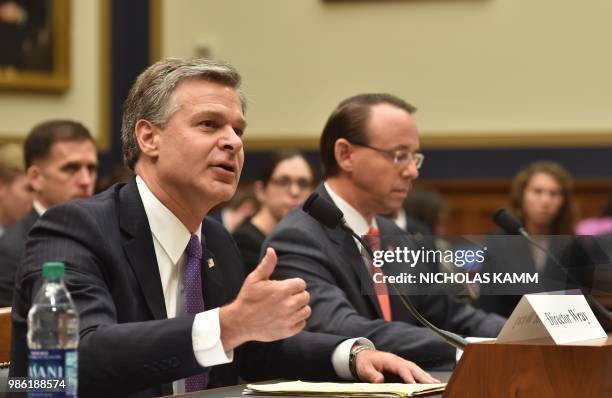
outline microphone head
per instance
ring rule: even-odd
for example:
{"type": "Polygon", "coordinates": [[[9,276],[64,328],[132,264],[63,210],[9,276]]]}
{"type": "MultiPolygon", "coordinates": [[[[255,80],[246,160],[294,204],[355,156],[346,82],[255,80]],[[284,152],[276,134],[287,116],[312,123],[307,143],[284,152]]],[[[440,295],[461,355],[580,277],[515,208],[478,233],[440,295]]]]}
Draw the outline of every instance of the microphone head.
{"type": "Polygon", "coordinates": [[[341,210],[336,207],[333,203],[321,197],[315,192],[313,192],[304,203],[302,209],[316,220],[327,227],[332,229],[336,228],[343,218],[343,214],[341,210]]]}
{"type": "Polygon", "coordinates": [[[504,231],[507,233],[515,235],[520,234],[520,230],[524,227],[523,226],[520,221],[504,208],[499,208],[494,214],[492,218],[493,222],[497,225],[504,231]]]}

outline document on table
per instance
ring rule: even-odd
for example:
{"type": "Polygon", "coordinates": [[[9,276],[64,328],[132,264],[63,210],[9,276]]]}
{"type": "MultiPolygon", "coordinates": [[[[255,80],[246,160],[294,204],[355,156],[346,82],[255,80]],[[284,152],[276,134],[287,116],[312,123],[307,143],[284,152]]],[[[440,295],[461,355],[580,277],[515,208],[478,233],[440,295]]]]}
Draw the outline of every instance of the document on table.
{"type": "Polygon", "coordinates": [[[334,383],[324,382],[320,383],[297,381],[290,382],[282,382],[270,384],[248,384],[244,393],[249,394],[311,396],[315,395],[330,395],[338,397],[372,397],[376,396],[405,397],[416,397],[431,393],[441,392],[445,389],[446,383],[436,384],[413,384],[391,383],[374,384],[372,383],[334,383]]]}

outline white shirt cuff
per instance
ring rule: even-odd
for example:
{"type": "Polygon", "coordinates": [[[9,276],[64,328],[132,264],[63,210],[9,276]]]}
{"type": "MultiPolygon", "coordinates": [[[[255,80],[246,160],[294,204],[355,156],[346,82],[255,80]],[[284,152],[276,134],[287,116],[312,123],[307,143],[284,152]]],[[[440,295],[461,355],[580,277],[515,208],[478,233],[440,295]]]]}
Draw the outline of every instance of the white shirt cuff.
{"type": "Polygon", "coordinates": [[[356,344],[368,346],[374,349],[375,347],[371,341],[365,338],[353,338],[344,341],[336,347],[332,355],[332,363],[335,371],[339,378],[346,380],[354,380],[349,367],[349,360],[352,347],[356,344]]]}
{"type": "Polygon", "coordinates": [[[220,331],[219,308],[218,308],[196,314],[192,328],[192,343],[195,357],[198,363],[204,367],[208,367],[228,363],[233,361],[233,350],[225,353],[220,337],[220,331]]]}

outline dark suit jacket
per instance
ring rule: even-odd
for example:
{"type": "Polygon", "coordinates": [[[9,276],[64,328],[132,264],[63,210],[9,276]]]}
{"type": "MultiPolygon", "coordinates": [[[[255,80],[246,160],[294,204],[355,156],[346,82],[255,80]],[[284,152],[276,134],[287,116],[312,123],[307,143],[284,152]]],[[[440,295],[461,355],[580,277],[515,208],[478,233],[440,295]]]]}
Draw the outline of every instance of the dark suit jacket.
{"type": "Polygon", "coordinates": [[[15,274],[19,265],[22,261],[27,237],[29,231],[39,217],[37,212],[33,208],[30,212],[16,224],[5,233],[0,239],[0,307],[11,306],[15,280],[15,274]]]}
{"type": "MultiPolygon", "coordinates": [[[[397,296],[390,296],[394,322],[383,321],[376,296],[361,293],[361,281],[369,282],[371,291],[372,283],[362,258],[352,237],[339,228],[330,229],[320,224],[300,209],[296,209],[287,216],[269,236],[264,245],[274,247],[278,256],[278,264],[273,277],[280,278],[301,277],[307,282],[313,312],[307,323],[307,330],[341,334],[349,336],[363,336],[372,340],[378,349],[392,352],[428,368],[454,363],[455,349],[447,345],[442,339],[419,324],[400,303],[397,296]]],[[[494,314],[487,314],[445,294],[440,290],[441,296],[411,296],[415,305],[427,319],[438,326],[464,335],[483,336],[496,336],[504,324],[504,319],[494,314]]],[[[376,218],[382,237],[394,235],[404,239],[403,246],[413,247],[409,235],[383,217],[376,218]]],[[[316,190],[323,198],[332,201],[321,184],[316,190]]]]}
{"type": "MultiPolygon", "coordinates": [[[[171,382],[202,371],[193,354],[191,331],[194,316],[167,319],[163,293],[149,224],[134,180],[127,184],[118,184],[91,199],[68,202],[48,210],[31,230],[24,261],[18,271],[17,279],[19,286],[14,298],[11,376],[25,376],[27,371],[27,313],[41,284],[41,264],[47,261],[63,261],[66,265],[65,282],[76,305],[79,315],[80,342],[78,347],[79,363],[79,396],[118,396],[143,397],[172,393],[171,382]]],[[[331,353],[343,338],[303,332],[291,338],[273,343],[248,343],[236,349],[233,363],[212,367],[209,387],[236,384],[239,375],[246,379],[259,379],[276,377],[322,379],[336,378],[331,361],[331,353]]],[[[244,278],[240,255],[229,233],[217,222],[206,219],[203,226],[203,264],[213,257],[216,267],[202,267],[204,299],[207,309],[219,307],[236,298],[244,278]]]]}

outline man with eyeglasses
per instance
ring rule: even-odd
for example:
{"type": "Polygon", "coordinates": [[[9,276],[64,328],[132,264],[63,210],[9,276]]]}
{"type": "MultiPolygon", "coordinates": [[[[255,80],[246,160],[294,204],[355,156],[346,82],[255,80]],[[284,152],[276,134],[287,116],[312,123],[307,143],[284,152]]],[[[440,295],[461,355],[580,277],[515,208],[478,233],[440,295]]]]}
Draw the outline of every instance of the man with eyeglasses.
{"type": "MultiPolygon", "coordinates": [[[[454,364],[455,350],[429,330],[421,327],[401,304],[397,296],[390,295],[384,283],[373,285],[371,276],[376,272],[361,256],[357,242],[339,227],[332,229],[322,225],[299,209],[289,214],[272,233],[264,245],[273,247],[278,255],[278,263],[274,276],[279,279],[299,277],[306,281],[311,299],[312,314],[307,323],[307,330],[338,333],[350,336],[366,336],[382,349],[413,360],[423,367],[432,368],[454,364]]],[[[320,153],[325,181],[315,189],[320,196],[332,202],[343,212],[347,223],[357,234],[367,236],[373,247],[381,248],[381,238],[392,237],[394,243],[413,249],[418,249],[408,234],[378,214],[385,214],[401,206],[418,174],[425,157],[419,153],[418,129],[412,115],[416,109],[401,99],[387,94],[362,94],[347,99],[339,104],[327,121],[320,140],[320,153]]],[[[504,323],[504,318],[476,309],[436,288],[436,295],[412,296],[412,301],[420,312],[437,326],[464,335],[489,337],[497,335],[504,323]]],[[[388,248],[387,243],[382,239],[382,248],[388,248]]]]}

